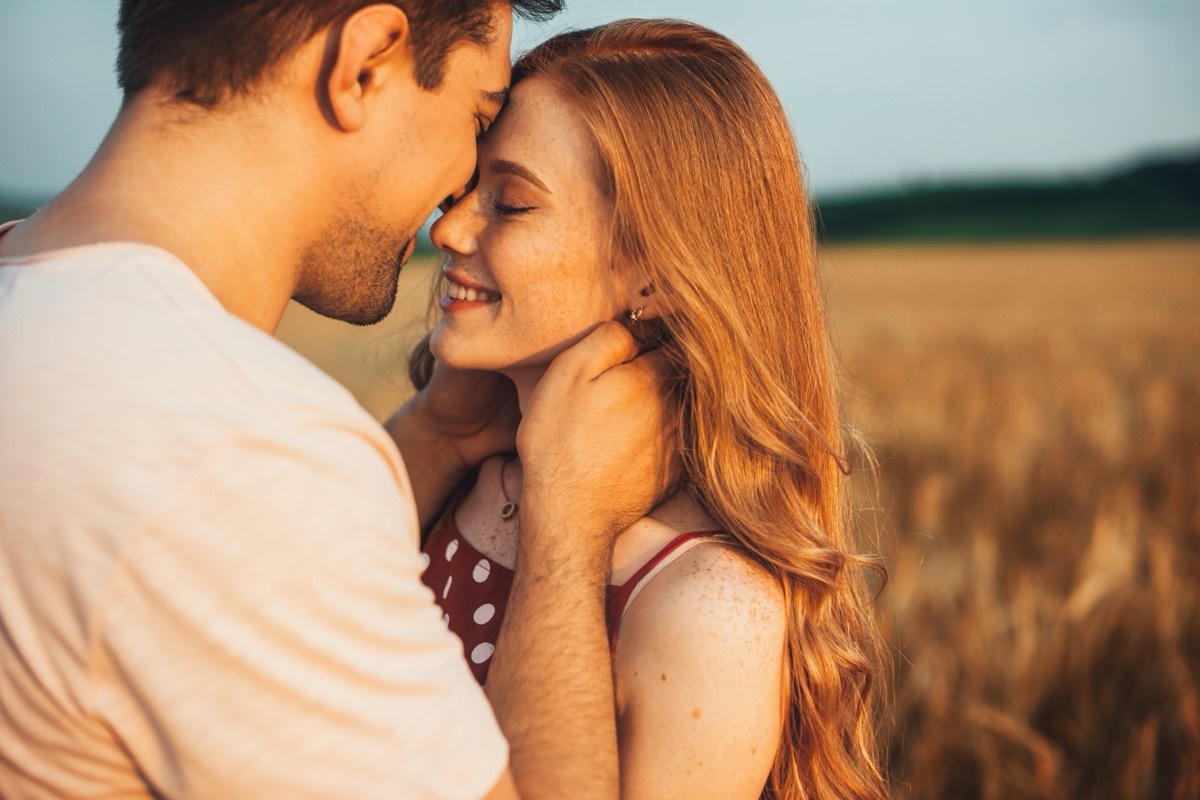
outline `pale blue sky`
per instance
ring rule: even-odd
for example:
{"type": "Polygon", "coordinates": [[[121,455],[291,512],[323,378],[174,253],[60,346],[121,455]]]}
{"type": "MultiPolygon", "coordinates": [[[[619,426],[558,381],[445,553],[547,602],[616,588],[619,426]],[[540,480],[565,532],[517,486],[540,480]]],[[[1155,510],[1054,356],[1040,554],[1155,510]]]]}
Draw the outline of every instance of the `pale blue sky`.
{"type": "MultiPolygon", "coordinates": [[[[792,119],[815,189],[826,193],[955,177],[1075,172],[1126,160],[1144,152],[1200,145],[1200,0],[790,0],[786,2],[689,0],[568,0],[568,12],[544,27],[518,26],[516,47],[526,47],[557,30],[628,16],[675,16],[695,20],[732,36],[755,57],[775,84],[792,119]]],[[[119,101],[112,72],[117,0],[0,0],[0,190],[45,197],[63,186],[82,168],[112,119],[119,101]]]]}

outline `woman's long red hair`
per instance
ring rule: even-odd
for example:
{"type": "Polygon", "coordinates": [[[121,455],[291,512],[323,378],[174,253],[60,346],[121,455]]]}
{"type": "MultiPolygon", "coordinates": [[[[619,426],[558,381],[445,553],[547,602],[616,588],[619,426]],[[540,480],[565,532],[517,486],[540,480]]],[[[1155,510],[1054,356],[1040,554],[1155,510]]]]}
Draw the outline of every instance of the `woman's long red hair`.
{"type": "Polygon", "coordinates": [[[614,253],[655,291],[666,310],[661,325],[676,379],[666,389],[678,413],[678,444],[690,490],[779,581],[788,606],[783,735],[763,798],[881,798],[888,793],[878,764],[873,696],[877,636],[866,573],[879,563],[860,555],[848,520],[846,446],[816,255],[812,218],[801,161],[784,111],[769,82],[745,52],[727,38],[695,24],[669,20],[630,20],[557,36],[522,57],[514,67],[513,83],[535,76],[552,80],[572,103],[592,136],[602,177],[614,205],[614,253]]]}

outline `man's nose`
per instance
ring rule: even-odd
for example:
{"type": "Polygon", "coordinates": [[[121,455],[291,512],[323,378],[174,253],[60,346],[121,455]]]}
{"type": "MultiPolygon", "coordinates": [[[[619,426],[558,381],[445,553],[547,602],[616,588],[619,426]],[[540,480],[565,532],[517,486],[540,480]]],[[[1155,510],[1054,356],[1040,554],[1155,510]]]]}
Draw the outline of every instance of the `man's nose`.
{"type": "Polygon", "coordinates": [[[473,190],[478,181],[479,174],[477,165],[466,184],[453,192],[445,198],[439,205],[439,209],[444,213],[455,205],[467,194],[473,190]]]}

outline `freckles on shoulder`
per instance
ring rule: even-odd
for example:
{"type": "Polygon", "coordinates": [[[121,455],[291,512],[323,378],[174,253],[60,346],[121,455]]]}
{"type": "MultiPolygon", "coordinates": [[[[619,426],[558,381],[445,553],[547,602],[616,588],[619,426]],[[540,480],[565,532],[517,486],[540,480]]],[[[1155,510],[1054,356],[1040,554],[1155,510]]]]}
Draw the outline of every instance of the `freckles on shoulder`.
{"type": "Polygon", "coordinates": [[[619,632],[616,659],[619,739],[623,765],[622,786],[643,789],[627,796],[709,798],[758,797],[771,769],[782,728],[783,667],[787,625],[782,589],[770,572],[734,546],[712,543],[696,547],[658,574],[629,607],[619,632]],[[670,788],[660,784],[664,770],[671,775],[670,788]]]}
{"type": "Polygon", "coordinates": [[[690,566],[690,574],[681,575],[677,588],[681,600],[692,603],[696,610],[711,616],[712,622],[729,637],[770,644],[782,642],[786,627],[786,618],[783,591],[778,581],[768,570],[743,551],[731,544],[699,549],[690,566]]]}
{"type": "MultiPolygon", "coordinates": [[[[696,657],[717,660],[723,670],[746,668],[761,678],[763,669],[781,660],[787,629],[787,615],[781,585],[768,570],[736,546],[716,543],[697,547],[656,576],[630,606],[622,623],[618,641],[618,657],[624,638],[629,656],[638,661],[636,651],[676,647],[696,657]]],[[[662,682],[668,680],[670,671],[660,669],[652,674],[662,682]]]]}

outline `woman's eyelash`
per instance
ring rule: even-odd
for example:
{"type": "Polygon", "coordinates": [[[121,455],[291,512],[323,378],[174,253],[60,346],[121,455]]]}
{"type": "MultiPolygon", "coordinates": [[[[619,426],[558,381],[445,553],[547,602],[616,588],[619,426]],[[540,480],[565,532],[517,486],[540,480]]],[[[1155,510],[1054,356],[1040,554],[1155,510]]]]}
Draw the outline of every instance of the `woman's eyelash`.
{"type": "Polygon", "coordinates": [[[508,205],[494,200],[492,204],[494,210],[501,215],[512,216],[521,214],[533,210],[535,206],[518,206],[508,205]]]}

